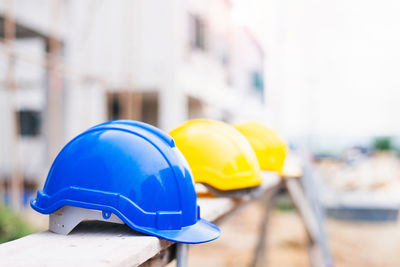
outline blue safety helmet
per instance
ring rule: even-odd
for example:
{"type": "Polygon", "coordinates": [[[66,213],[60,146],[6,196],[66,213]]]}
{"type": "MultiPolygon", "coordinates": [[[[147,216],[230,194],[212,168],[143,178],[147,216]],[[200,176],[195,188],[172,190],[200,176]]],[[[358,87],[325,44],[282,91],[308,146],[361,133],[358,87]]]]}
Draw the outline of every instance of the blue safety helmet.
{"type": "Polygon", "coordinates": [[[70,206],[98,210],[109,213],[113,213],[134,230],[176,242],[189,243],[200,243],[210,241],[219,237],[220,231],[217,226],[201,218],[192,176],[189,166],[169,135],[157,128],[145,123],[134,121],[121,120],[101,124],[82,133],[69,142],[60,152],[52,165],[43,189],[37,193],[37,197],[31,201],[31,207],[42,214],[50,214],[65,206],[70,206]]]}

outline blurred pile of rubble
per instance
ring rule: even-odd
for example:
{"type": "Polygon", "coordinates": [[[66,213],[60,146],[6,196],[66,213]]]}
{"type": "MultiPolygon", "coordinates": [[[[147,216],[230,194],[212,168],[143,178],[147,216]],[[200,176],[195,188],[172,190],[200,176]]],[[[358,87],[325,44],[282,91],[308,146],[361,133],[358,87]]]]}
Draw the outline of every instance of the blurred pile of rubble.
{"type": "Polygon", "coordinates": [[[353,163],[349,164],[343,161],[333,160],[323,160],[316,164],[317,169],[320,175],[330,187],[340,191],[356,191],[360,190],[365,191],[371,191],[379,190],[400,192],[400,159],[395,155],[391,153],[379,153],[359,160],[353,163]]]}
{"type": "Polygon", "coordinates": [[[350,160],[329,158],[318,160],[315,165],[316,173],[320,184],[322,200],[326,203],[337,202],[339,198],[341,202],[363,203],[375,206],[384,205],[391,205],[400,206],[400,159],[395,153],[385,152],[371,154],[354,157],[350,160]]]}

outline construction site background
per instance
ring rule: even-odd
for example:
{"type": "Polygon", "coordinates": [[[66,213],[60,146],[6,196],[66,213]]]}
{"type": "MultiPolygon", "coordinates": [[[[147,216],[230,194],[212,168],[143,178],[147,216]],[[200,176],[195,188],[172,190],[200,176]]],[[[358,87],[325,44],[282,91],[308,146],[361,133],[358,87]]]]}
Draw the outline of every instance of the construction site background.
{"type": "MultiPolygon", "coordinates": [[[[100,0],[2,0],[0,4],[0,200],[0,241],[7,241],[47,227],[47,217],[32,212],[28,202],[43,185],[50,166],[60,149],[72,138],[95,124],[114,119],[131,119],[143,121],[168,130],[191,118],[211,118],[231,123],[243,120],[256,120],[278,130],[288,141],[292,151],[310,159],[321,201],[328,214],[327,228],[336,266],[395,266],[399,264],[396,256],[399,228],[397,220],[383,222],[353,221],[358,215],[354,213],[340,220],[337,206],[355,204],[371,209],[382,207],[392,215],[400,206],[400,123],[396,123],[396,114],[400,114],[400,35],[397,30],[400,26],[400,3],[391,0],[378,2],[355,0],[348,1],[242,0],[100,0]]],[[[224,237],[211,246],[201,245],[190,250],[190,266],[248,266],[248,255],[242,252],[253,246],[261,203],[250,206],[223,227],[224,237]],[[211,256],[206,259],[200,257],[205,253],[211,256]]],[[[299,220],[291,210],[284,210],[278,205],[270,226],[268,260],[271,266],[308,266],[299,220]]]]}

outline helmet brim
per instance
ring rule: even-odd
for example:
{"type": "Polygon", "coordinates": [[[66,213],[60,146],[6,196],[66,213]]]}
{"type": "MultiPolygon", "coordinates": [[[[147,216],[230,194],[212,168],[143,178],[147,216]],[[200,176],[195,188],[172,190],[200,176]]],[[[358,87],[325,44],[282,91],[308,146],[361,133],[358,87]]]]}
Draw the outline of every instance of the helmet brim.
{"type": "Polygon", "coordinates": [[[210,222],[203,219],[199,219],[195,224],[185,227],[184,227],[179,230],[159,230],[150,228],[146,228],[130,227],[136,230],[148,234],[162,238],[171,241],[181,243],[195,244],[207,242],[217,239],[221,233],[219,228],[214,224],[210,222]]]}
{"type": "Polygon", "coordinates": [[[225,191],[229,191],[240,190],[258,187],[259,186],[263,183],[264,179],[260,172],[259,174],[249,176],[237,177],[227,177],[227,179],[210,179],[209,177],[206,179],[201,179],[195,180],[196,183],[202,183],[206,185],[222,192],[225,191]]]}
{"type": "Polygon", "coordinates": [[[263,194],[263,190],[261,186],[260,185],[252,187],[248,187],[239,189],[229,190],[219,190],[207,184],[204,184],[210,193],[214,196],[220,197],[237,198],[241,198],[245,196],[257,197],[263,194]]]}
{"type": "Polygon", "coordinates": [[[32,208],[41,213],[45,214],[49,214],[64,206],[71,206],[99,210],[108,210],[115,214],[125,223],[131,228],[136,231],[168,240],[174,242],[194,244],[212,241],[220,236],[220,229],[214,224],[203,219],[199,219],[195,224],[184,227],[178,230],[161,230],[154,228],[139,226],[135,224],[121,213],[119,210],[109,206],[98,205],[76,201],[66,200],[57,202],[49,207],[41,207],[37,205],[37,199],[33,199],[30,204],[32,208]]]}

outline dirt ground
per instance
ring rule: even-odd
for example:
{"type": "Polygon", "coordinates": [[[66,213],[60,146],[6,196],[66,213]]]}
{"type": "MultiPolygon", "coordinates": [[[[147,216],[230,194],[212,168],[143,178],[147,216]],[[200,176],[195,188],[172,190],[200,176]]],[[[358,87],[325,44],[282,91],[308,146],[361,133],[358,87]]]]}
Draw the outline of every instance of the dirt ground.
{"type": "MultiPolygon", "coordinates": [[[[334,260],[335,266],[344,267],[355,267],[360,266],[367,267],[400,266],[400,223],[360,223],[346,222],[329,219],[326,226],[330,240],[330,245],[334,260]]],[[[219,239],[211,243],[191,246],[189,253],[189,266],[249,266],[252,261],[253,252],[257,241],[263,207],[260,203],[254,203],[241,210],[222,224],[221,229],[223,233],[219,239]]],[[[267,260],[260,266],[298,267],[309,266],[306,244],[306,238],[302,223],[295,212],[274,210],[272,214],[268,231],[268,251],[267,260]]]]}

